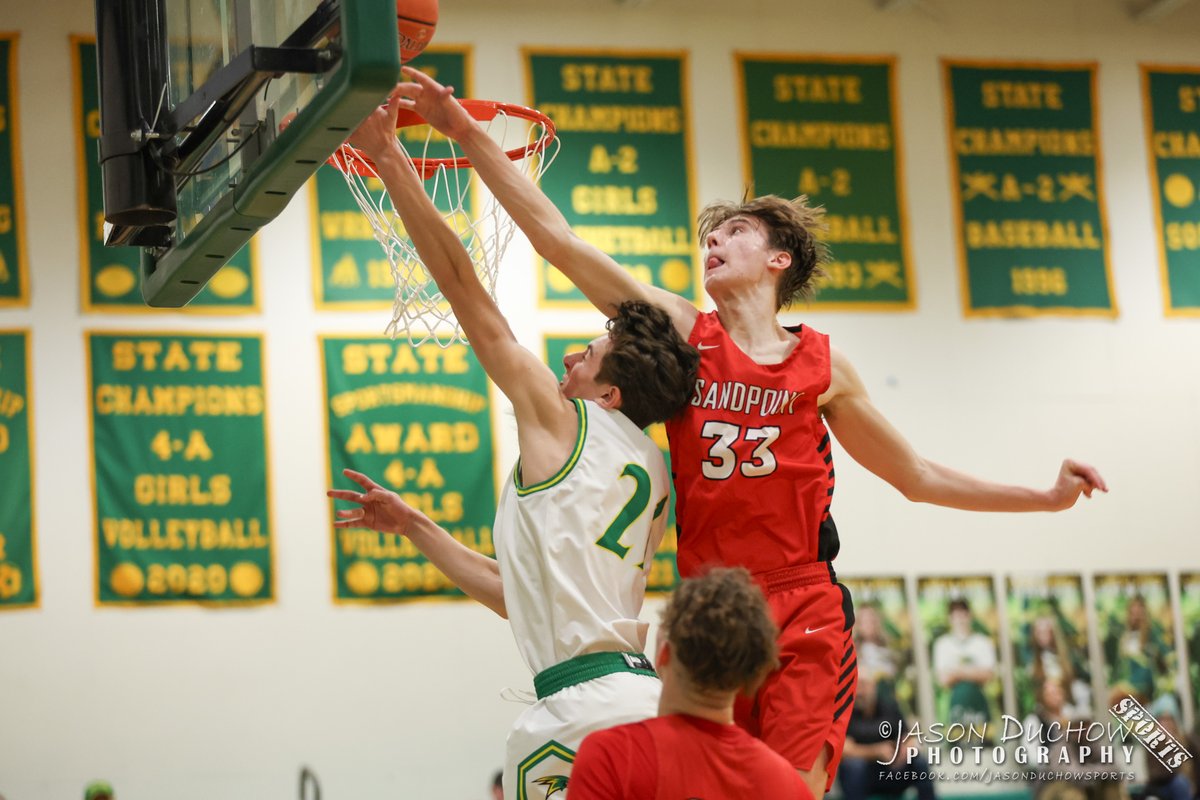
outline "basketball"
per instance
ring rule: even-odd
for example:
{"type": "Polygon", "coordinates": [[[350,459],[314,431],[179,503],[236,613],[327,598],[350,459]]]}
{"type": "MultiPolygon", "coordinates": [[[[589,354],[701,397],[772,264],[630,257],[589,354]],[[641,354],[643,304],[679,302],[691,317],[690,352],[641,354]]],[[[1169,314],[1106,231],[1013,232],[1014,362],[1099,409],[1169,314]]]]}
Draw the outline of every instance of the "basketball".
{"type": "Polygon", "coordinates": [[[438,18],[438,0],[397,0],[397,19],[402,63],[406,63],[420,54],[433,38],[438,18]]]}

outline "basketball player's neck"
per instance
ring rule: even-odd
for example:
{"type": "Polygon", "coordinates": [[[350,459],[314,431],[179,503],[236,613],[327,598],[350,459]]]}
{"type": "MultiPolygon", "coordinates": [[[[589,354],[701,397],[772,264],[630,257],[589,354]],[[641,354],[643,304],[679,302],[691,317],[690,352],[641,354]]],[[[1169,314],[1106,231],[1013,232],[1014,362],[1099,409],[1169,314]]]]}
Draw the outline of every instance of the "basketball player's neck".
{"type": "Polygon", "coordinates": [[[747,356],[761,364],[780,363],[797,344],[795,336],[787,332],[777,320],[773,288],[767,295],[761,287],[756,291],[731,293],[716,300],[718,315],[722,325],[730,337],[747,356]]]}
{"type": "Polygon", "coordinates": [[[663,674],[663,684],[659,707],[659,715],[681,714],[697,717],[721,724],[732,724],[735,693],[725,692],[703,691],[696,687],[671,664],[665,668],[673,671],[672,675],[663,674]]]}

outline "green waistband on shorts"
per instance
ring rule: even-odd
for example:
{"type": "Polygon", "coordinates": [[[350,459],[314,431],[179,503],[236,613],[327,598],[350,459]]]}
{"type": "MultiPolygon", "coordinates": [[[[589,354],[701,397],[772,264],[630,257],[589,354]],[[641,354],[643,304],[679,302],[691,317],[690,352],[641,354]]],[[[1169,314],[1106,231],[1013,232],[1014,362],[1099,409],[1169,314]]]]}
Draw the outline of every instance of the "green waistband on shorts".
{"type": "Polygon", "coordinates": [[[534,686],[537,698],[540,700],[568,687],[611,674],[625,672],[653,677],[658,677],[647,657],[641,653],[609,651],[586,654],[572,658],[548,668],[534,676],[534,686]]]}

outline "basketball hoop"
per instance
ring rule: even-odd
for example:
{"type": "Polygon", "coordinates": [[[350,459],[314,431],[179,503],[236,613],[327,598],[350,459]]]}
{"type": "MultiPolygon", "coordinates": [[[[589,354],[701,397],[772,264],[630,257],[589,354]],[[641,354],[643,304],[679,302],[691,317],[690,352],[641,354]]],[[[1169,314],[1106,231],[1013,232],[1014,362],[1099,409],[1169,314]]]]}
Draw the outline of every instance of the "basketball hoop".
{"type": "MultiPolygon", "coordinates": [[[[396,287],[392,318],[385,332],[394,338],[403,333],[413,347],[432,339],[443,347],[467,340],[446,301],[423,266],[385,191],[367,182],[379,179],[373,162],[358,149],[346,143],[327,160],[342,173],[358,207],[370,221],[372,229],[389,262],[396,287]]],[[[435,141],[435,132],[430,126],[419,146],[412,146],[417,157],[401,146],[416,171],[425,180],[430,197],[464,245],[487,292],[494,299],[499,265],[516,225],[490,193],[476,218],[468,211],[471,177],[460,172],[472,166],[468,157],[459,153],[456,142],[435,141]],[[431,156],[431,146],[449,150],[449,157],[431,156]]],[[[465,99],[458,101],[504,149],[505,155],[537,182],[558,153],[559,144],[553,122],[540,111],[515,104],[465,99]]],[[[427,124],[415,111],[401,109],[396,120],[398,130],[427,124]]]]}

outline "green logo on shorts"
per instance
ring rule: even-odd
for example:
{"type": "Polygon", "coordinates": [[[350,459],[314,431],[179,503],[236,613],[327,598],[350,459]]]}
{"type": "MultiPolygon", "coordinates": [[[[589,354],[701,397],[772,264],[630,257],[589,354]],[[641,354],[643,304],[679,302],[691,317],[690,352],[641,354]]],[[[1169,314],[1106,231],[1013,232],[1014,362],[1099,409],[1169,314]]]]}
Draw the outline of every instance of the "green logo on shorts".
{"type": "Polygon", "coordinates": [[[518,800],[546,800],[558,794],[566,791],[570,770],[575,758],[574,751],[552,740],[548,742],[521,762],[517,767],[518,800]]]}

